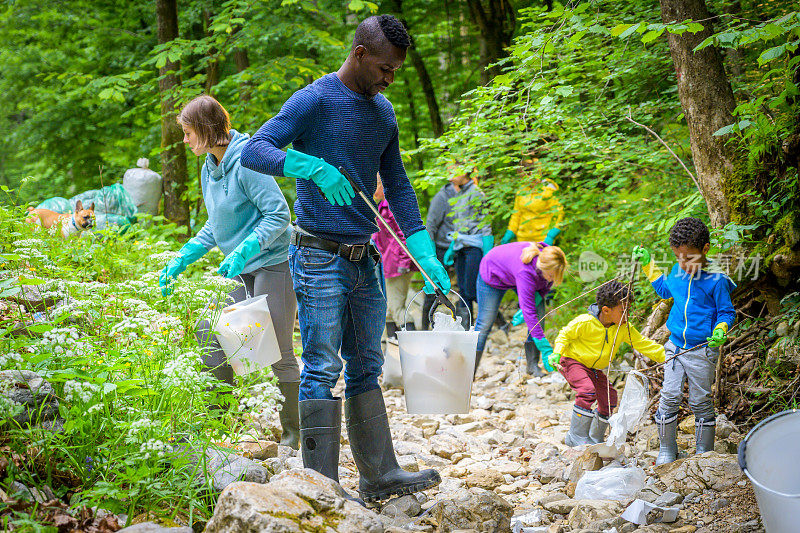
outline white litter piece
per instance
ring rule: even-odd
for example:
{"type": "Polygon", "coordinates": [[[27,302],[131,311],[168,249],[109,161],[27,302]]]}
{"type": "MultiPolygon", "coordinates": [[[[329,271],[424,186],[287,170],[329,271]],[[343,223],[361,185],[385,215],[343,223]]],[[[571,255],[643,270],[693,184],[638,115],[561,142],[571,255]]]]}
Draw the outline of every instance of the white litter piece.
{"type": "Polygon", "coordinates": [[[624,467],[608,466],[599,470],[586,472],[577,483],[575,494],[575,499],[588,499],[622,501],[629,500],[645,486],[646,476],[644,470],[638,467],[624,467]]]}
{"type": "Polygon", "coordinates": [[[465,329],[462,325],[462,318],[459,316],[454,317],[448,313],[437,312],[434,313],[432,331],[437,332],[460,331],[465,331],[465,329]]]}
{"type": "Polygon", "coordinates": [[[632,371],[628,373],[619,407],[616,413],[609,418],[610,430],[605,443],[611,446],[619,446],[625,443],[627,437],[627,433],[635,431],[638,427],[647,409],[649,398],[647,379],[642,373],[632,371]]]}
{"type": "Polygon", "coordinates": [[[679,508],[675,507],[665,508],[640,499],[635,499],[622,514],[621,517],[629,522],[639,525],[645,525],[655,523],[668,523],[675,522],[678,516],[679,508]]]}

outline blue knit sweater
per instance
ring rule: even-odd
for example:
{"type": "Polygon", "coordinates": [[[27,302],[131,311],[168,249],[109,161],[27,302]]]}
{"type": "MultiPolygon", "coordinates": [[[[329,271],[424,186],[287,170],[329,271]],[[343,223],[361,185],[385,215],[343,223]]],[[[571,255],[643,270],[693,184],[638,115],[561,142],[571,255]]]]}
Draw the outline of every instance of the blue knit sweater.
{"type": "MultiPolygon", "coordinates": [[[[285,103],[280,112],[261,127],[244,148],[240,164],[261,173],[284,176],[285,147],[291,143],[295,150],[321,158],[335,167],[343,166],[370,198],[375,193],[378,171],[383,183],[386,197],[401,229],[407,237],[424,229],[416,197],[402,163],[399,147],[397,122],[392,105],[384,96],[367,97],[356,93],[345,86],[332,72],[293,94],[285,103]]],[[[350,244],[368,242],[372,233],[376,232],[375,216],[362,199],[356,195],[351,206],[332,206],[311,180],[297,179],[297,199],[294,206],[298,224],[304,229],[321,237],[350,244]]]]}

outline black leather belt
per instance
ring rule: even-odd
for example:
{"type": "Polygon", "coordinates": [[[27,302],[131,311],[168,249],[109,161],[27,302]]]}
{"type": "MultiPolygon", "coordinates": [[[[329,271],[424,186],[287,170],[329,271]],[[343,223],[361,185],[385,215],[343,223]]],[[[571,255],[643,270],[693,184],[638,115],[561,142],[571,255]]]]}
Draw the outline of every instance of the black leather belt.
{"type": "Polygon", "coordinates": [[[360,261],[369,254],[376,262],[380,260],[380,254],[376,248],[370,243],[350,245],[299,233],[293,230],[290,241],[292,245],[323,250],[336,254],[352,262],[356,262],[360,261]]]}

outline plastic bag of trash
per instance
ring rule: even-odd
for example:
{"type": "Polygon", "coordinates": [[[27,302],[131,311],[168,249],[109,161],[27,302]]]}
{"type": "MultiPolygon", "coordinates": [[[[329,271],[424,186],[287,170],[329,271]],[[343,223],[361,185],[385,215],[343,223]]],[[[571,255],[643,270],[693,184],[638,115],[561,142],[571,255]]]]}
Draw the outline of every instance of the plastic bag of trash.
{"type": "Polygon", "coordinates": [[[70,200],[73,207],[80,199],[85,206],[95,203],[95,227],[102,230],[108,225],[123,225],[135,222],[137,210],[132,198],[121,184],[117,183],[94,190],[89,190],[74,196],[70,200]]]}
{"type": "Polygon", "coordinates": [[[162,192],[162,179],[159,174],[148,168],[150,161],[146,158],[140,158],[137,162],[137,168],[128,169],[123,176],[123,185],[125,189],[130,195],[139,213],[148,213],[155,216],[158,212],[158,207],[162,192]]]}
{"type": "Polygon", "coordinates": [[[645,486],[646,473],[640,467],[619,467],[609,466],[599,470],[586,472],[578,482],[575,491],[575,499],[590,499],[624,501],[630,499],[645,486]]]}
{"type": "Polygon", "coordinates": [[[609,418],[610,429],[606,444],[613,446],[620,446],[626,441],[627,433],[632,432],[637,428],[647,408],[649,399],[648,382],[644,375],[634,370],[628,373],[618,411],[609,418]]]}

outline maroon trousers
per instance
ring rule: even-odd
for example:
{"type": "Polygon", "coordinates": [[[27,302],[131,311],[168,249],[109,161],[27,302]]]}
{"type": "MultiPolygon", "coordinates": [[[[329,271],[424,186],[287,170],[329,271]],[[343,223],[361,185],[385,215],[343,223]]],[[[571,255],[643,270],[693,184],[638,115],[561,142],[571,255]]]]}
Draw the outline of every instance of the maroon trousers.
{"type": "Polygon", "coordinates": [[[617,391],[611,387],[604,372],[600,370],[589,368],[576,360],[566,357],[562,357],[560,363],[562,367],[561,372],[575,393],[575,405],[588,411],[592,411],[592,406],[596,400],[598,413],[604,417],[608,417],[617,404],[617,391]]]}

